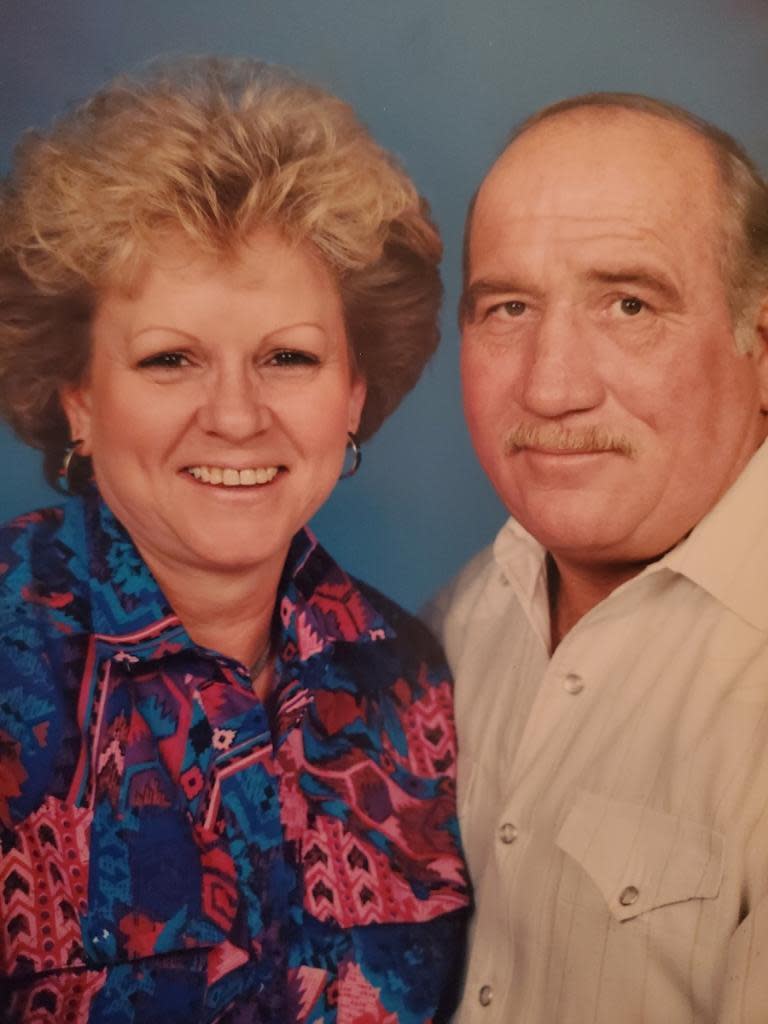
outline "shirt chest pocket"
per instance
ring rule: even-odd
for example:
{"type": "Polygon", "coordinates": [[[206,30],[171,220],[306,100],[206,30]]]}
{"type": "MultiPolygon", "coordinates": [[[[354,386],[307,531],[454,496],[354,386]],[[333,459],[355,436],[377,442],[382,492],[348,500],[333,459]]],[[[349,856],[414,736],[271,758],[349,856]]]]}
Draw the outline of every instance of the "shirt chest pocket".
{"type": "Polygon", "coordinates": [[[582,790],[578,792],[576,800],[557,837],[557,846],[580,865],[600,891],[612,916],[620,923],[663,907],[693,900],[713,899],[718,896],[723,872],[724,842],[722,835],[694,822],[671,815],[650,807],[614,799],[582,790]]]}
{"type": "Polygon", "coordinates": [[[123,961],[179,951],[210,947],[226,939],[234,921],[239,902],[235,866],[219,836],[186,820],[182,813],[163,807],[144,807],[142,813],[123,819],[113,816],[111,809],[103,804],[96,807],[92,823],[90,849],[88,914],[83,919],[83,940],[89,961],[98,964],[123,961]]]}
{"type": "Polygon", "coordinates": [[[235,918],[238,904],[235,869],[217,835],[186,823],[179,815],[151,807],[131,829],[103,803],[93,811],[50,797],[16,830],[15,844],[0,862],[0,972],[23,975],[81,966],[96,967],[178,950],[212,946],[226,938],[235,918]]]}

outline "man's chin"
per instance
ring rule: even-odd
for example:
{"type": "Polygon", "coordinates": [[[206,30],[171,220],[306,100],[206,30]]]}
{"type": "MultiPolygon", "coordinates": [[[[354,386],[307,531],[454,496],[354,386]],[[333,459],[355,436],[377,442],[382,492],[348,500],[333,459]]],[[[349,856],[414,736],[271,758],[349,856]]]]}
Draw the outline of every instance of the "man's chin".
{"type": "Polygon", "coordinates": [[[582,495],[573,501],[555,501],[527,502],[525,508],[512,512],[513,517],[540,543],[557,558],[562,558],[572,562],[632,562],[645,560],[646,546],[635,535],[638,524],[617,520],[616,512],[621,509],[618,497],[614,501],[595,502],[582,495]]]}

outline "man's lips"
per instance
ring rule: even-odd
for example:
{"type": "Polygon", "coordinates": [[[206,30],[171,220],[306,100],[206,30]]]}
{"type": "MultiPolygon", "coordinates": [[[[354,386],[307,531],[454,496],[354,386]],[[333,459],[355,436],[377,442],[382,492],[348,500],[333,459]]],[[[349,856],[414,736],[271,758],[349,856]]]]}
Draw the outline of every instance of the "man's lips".
{"type": "Polygon", "coordinates": [[[510,453],[525,452],[537,455],[564,457],[570,457],[589,456],[614,452],[615,454],[615,449],[605,448],[599,449],[595,448],[591,449],[577,448],[555,448],[542,446],[528,445],[512,449],[510,453]]]}

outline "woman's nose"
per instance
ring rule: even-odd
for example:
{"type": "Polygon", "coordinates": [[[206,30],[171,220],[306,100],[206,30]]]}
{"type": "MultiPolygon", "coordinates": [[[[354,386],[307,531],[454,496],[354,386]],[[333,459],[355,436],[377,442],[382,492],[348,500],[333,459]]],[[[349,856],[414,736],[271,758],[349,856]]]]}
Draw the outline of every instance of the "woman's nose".
{"type": "Polygon", "coordinates": [[[202,429],[232,442],[242,442],[266,430],[271,423],[272,413],[269,403],[267,390],[257,373],[237,368],[218,375],[210,381],[198,414],[198,420],[202,429]]]}

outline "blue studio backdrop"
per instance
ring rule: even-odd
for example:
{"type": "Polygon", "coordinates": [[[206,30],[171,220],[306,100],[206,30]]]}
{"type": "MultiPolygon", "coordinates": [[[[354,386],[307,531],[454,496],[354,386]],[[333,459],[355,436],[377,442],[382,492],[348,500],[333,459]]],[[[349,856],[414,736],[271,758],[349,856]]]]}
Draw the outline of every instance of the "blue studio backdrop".
{"type": "MultiPolygon", "coordinates": [[[[461,235],[467,201],[513,125],[540,106],[569,95],[603,88],[645,92],[680,103],[734,133],[764,169],[768,163],[768,0],[410,0],[129,0],[3,0],[0,12],[0,165],[7,170],[14,144],[25,128],[46,126],[56,114],[85,97],[113,75],[159,55],[205,53],[250,55],[287,65],[350,101],[381,143],[396,152],[430,202],[445,239],[443,342],[419,386],[366,449],[361,474],[341,483],[313,525],[342,564],[413,609],[493,535],[505,514],[475,462],[462,418],[455,311],[459,287],[461,235]]],[[[0,519],[57,499],[42,481],[39,457],[0,427],[0,519]]]]}

